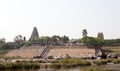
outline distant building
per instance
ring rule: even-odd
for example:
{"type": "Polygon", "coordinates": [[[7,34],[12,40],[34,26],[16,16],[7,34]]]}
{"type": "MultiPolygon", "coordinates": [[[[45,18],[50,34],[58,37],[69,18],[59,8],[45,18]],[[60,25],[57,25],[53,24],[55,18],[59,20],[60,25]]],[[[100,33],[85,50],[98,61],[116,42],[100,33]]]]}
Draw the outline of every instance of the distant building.
{"type": "Polygon", "coordinates": [[[39,34],[36,27],[34,27],[30,38],[29,41],[33,40],[37,38],[39,38],[39,34]]]}
{"type": "Polygon", "coordinates": [[[102,32],[99,32],[97,37],[102,40],[104,40],[104,36],[102,32]]]}
{"type": "Polygon", "coordinates": [[[72,39],[65,45],[70,46],[83,46],[85,44],[80,42],[79,43],[79,39],[72,39]]]}

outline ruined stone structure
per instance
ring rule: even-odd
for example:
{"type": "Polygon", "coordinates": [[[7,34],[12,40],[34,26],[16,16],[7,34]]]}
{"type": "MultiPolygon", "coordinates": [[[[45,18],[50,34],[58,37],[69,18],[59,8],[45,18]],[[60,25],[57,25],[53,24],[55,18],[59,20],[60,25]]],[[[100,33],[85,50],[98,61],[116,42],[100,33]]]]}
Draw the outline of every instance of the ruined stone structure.
{"type": "Polygon", "coordinates": [[[39,36],[39,35],[36,27],[34,27],[30,38],[29,41],[33,40],[40,37],[39,36]]]}
{"type": "Polygon", "coordinates": [[[104,40],[104,36],[102,32],[98,33],[98,38],[101,38],[99,39],[104,40]]]}
{"type": "MultiPolygon", "coordinates": [[[[105,55],[102,51],[101,47],[89,48],[87,46],[83,46],[83,44],[77,45],[77,44],[72,46],[47,46],[49,45],[45,46],[39,46],[42,44],[33,41],[31,46],[24,46],[19,49],[16,49],[11,51],[6,54],[7,57],[14,57],[12,56],[16,57],[19,56],[25,58],[46,58],[52,56],[53,56],[53,58],[59,57],[63,57],[63,58],[67,55],[74,58],[86,58],[90,57],[88,58],[100,56],[104,58],[105,56],[105,55]]],[[[29,41],[33,40],[40,37],[39,36],[39,35],[36,27],[34,27],[30,38],[29,41]]],[[[50,44],[52,43],[53,45],[55,44],[59,45],[57,44],[62,42],[58,41],[61,39],[57,36],[53,36],[55,37],[51,37],[55,39],[55,41],[54,43],[52,39],[52,41],[50,39],[50,44]]],[[[105,40],[104,39],[103,33],[98,33],[98,38],[105,40]]],[[[78,40],[73,40],[73,42],[76,41],[80,41],[78,40]]],[[[86,35],[85,37],[87,37],[86,35]]]]}

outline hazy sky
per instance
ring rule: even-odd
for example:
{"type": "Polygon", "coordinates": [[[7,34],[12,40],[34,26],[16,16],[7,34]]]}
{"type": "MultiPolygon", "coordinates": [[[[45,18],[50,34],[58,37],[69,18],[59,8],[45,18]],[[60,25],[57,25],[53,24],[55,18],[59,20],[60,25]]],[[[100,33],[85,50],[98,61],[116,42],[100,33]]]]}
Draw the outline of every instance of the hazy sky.
{"type": "Polygon", "coordinates": [[[120,38],[120,0],[0,0],[0,38],[4,38],[3,37],[8,41],[13,41],[13,40],[15,36],[20,34],[27,37],[28,40],[32,32],[34,26],[36,26],[38,29],[39,35],[42,36],[46,36],[59,35],[61,36],[66,35],[70,37],[71,38],[78,38],[82,37],[82,31],[85,27],[87,29],[89,37],[90,36],[94,36],[96,37],[98,32],[103,32],[105,37],[105,39],[112,38],[120,38]]]}

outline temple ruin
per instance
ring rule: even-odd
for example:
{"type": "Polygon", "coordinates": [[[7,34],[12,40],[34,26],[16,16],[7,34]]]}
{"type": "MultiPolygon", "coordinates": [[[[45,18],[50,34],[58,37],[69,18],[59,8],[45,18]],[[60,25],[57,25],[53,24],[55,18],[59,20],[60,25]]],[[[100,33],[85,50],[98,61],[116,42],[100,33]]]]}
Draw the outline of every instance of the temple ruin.
{"type": "Polygon", "coordinates": [[[104,36],[102,32],[99,32],[98,34],[98,38],[102,40],[104,40],[104,36]]]}
{"type": "Polygon", "coordinates": [[[36,27],[34,27],[30,38],[29,41],[33,40],[37,38],[39,38],[39,34],[36,27]]]}

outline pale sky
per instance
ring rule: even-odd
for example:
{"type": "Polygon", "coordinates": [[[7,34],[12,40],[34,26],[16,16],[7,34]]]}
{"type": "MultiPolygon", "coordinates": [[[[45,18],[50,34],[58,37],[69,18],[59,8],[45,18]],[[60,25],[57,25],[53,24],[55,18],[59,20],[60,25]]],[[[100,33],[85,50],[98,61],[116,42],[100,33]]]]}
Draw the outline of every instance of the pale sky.
{"type": "Polygon", "coordinates": [[[98,33],[99,32],[103,32],[105,37],[105,39],[120,38],[120,0],[0,0],[0,38],[4,38],[3,37],[7,40],[5,41],[13,41],[13,40],[15,36],[20,34],[26,37],[28,40],[32,32],[34,26],[36,26],[38,30],[40,36],[46,36],[59,35],[61,36],[66,35],[70,37],[71,38],[81,38],[82,36],[82,31],[85,27],[87,29],[88,33],[89,36],[93,36],[96,37],[98,33]]]}

